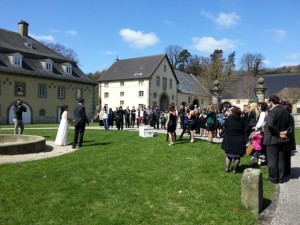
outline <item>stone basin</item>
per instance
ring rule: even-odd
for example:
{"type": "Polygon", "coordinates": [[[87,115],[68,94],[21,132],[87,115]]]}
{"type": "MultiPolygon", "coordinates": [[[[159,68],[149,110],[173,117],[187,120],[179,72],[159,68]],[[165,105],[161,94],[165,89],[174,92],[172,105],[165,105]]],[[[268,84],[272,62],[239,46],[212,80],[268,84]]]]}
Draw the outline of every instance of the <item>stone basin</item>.
{"type": "Polygon", "coordinates": [[[0,135],[0,154],[3,155],[15,155],[19,154],[36,153],[44,151],[46,147],[46,141],[45,137],[40,136],[28,135],[0,135]]]}

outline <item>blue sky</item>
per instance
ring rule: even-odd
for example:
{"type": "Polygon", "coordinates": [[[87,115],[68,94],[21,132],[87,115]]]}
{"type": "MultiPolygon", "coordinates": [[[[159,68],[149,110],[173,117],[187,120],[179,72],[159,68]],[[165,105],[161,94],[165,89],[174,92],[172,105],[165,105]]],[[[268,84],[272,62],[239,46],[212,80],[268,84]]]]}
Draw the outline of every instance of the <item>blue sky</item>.
{"type": "Polygon", "coordinates": [[[253,0],[249,1],[235,0],[188,0],[184,1],[174,0],[78,0],[56,0],[46,1],[28,0],[24,1],[18,0],[0,0],[0,28],[18,32],[18,23],[22,20],[29,22],[29,35],[37,40],[63,44],[67,47],[73,49],[78,55],[80,68],[86,73],[101,71],[107,68],[114,62],[116,58],[123,59],[150,55],[163,54],[167,46],[176,45],[188,50],[192,54],[208,57],[216,49],[223,49],[225,59],[229,53],[236,51],[237,70],[239,66],[239,60],[246,53],[261,53],[265,59],[265,67],[271,68],[286,65],[300,65],[300,0],[253,0]]]}

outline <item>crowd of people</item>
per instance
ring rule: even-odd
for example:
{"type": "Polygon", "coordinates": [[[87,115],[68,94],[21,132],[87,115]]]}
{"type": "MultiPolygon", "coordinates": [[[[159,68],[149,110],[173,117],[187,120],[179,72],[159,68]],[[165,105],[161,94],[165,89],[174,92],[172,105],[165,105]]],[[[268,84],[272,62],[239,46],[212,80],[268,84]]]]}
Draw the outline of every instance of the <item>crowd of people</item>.
{"type": "Polygon", "coordinates": [[[233,160],[233,173],[237,170],[241,159],[245,154],[245,146],[251,150],[248,154],[250,155],[250,167],[253,167],[256,159],[259,166],[263,164],[267,165],[268,171],[268,181],[275,183],[284,183],[284,178],[290,174],[291,162],[291,152],[296,149],[294,127],[294,120],[292,114],[292,105],[286,101],[280,101],[280,98],[276,95],[271,95],[268,100],[268,104],[264,102],[259,104],[253,103],[241,110],[240,108],[235,106],[229,109],[229,116],[224,122],[222,148],[225,152],[226,158],[226,163],[225,171],[229,173],[231,164],[233,160]]]}
{"type": "MultiPolygon", "coordinates": [[[[138,127],[142,124],[151,126],[155,129],[163,129],[167,131],[167,139],[170,145],[174,145],[176,138],[176,130],[179,123],[182,130],[178,141],[182,141],[184,135],[188,136],[191,142],[195,142],[195,134],[202,136],[207,136],[208,143],[213,144],[214,137],[223,138],[221,147],[225,152],[225,172],[236,172],[240,163],[240,159],[247,153],[250,157],[250,168],[257,162],[258,167],[263,164],[267,165],[269,174],[269,181],[275,183],[280,183],[284,182],[284,178],[290,174],[291,160],[291,152],[296,149],[295,137],[294,128],[295,130],[294,120],[292,114],[292,105],[286,101],[281,101],[277,95],[270,95],[268,102],[256,103],[252,103],[244,107],[243,110],[236,106],[222,109],[216,109],[214,105],[210,104],[206,107],[202,108],[195,105],[190,105],[181,106],[178,111],[173,104],[169,105],[168,111],[164,112],[160,111],[158,107],[147,106],[142,106],[137,109],[135,107],[123,109],[122,106],[118,107],[114,111],[110,108],[103,107],[96,116],[99,120],[99,125],[104,127],[106,131],[111,127],[116,126],[118,130],[123,130],[124,124],[126,128],[138,127]],[[230,166],[233,160],[233,167],[230,166]]],[[[74,109],[74,119],[70,116],[67,105],[62,106],[62,111],[61,120],[55,140],[55,144],[60,145],[68,145],[67,136],[69,124],[74,122],[74,134],[72,148],[78,147],[82,147],[85,126],[89,124],[85,111],[84,100],[80,99],[77,106],[74,109]]],[[[19,101],[14,105],[15,119],[15,134],[19,133],[22,134],[24,127],[22,119],[22,113],[27,111],[24,105],[19,101]]]]}

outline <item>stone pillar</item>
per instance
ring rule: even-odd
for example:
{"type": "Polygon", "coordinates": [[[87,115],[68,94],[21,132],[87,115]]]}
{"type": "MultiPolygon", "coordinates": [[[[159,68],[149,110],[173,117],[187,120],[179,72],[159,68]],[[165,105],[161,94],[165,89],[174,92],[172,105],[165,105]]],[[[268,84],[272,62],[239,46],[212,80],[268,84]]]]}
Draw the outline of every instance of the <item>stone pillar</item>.
{"type": "Polygon", "coordinates": [[[260,169],[257,169],[249,168],[245,170],[244,170],[241,182],[241,199],[242,203],[246,208],[251,210],[253,213],[258,214],[260,213],[262,209],[263,197],[263,188],[262,173],[260,169]]]}

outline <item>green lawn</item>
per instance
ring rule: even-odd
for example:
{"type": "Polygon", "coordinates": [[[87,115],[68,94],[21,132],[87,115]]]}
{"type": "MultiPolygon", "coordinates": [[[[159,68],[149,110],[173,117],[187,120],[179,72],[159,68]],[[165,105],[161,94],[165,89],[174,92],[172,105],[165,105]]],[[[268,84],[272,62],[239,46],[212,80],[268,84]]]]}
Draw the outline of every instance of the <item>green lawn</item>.
{"type": "MultiPolygon", "coordinates": [[[[101,224],[105,225],[116,224],[160,224],[238,224],[258,224],[255,215],[241,206],[241,179],[243,169],[247,168],[250,160],[248,156],[243,157],[240,168],[237,174],[225,173],[225,156],[219,144],[210,145],[205,141],[197,141],[191,144],[188,140],[169,147],[164,133],[152,138],[145,138],[139,137],[137,132],[112,130],[107,132],[100,130],[86,130],[85,136],[84,147],[75,152],[57,157],[37,161],[0,165],[0,224],[12,225],[35,224],[69,224],[84,225],[101,224]]],[[[49,140],[54,140],[56,133],[56,129],[25,129],[24,134],[29,134],[45,136],[49,140]]],[[[272,200],[274,186],[270,183],[264,182],[264,199],[266,204],[272,200]]],[[[263,177],[267,177],[266,167],[262,167],[263,177]]],[[[11,133],[11,130],[0,130],[0,134],[11,133]]],[[[73,130],[69,130],[69,140],[72,140],[73,130]]]]}

